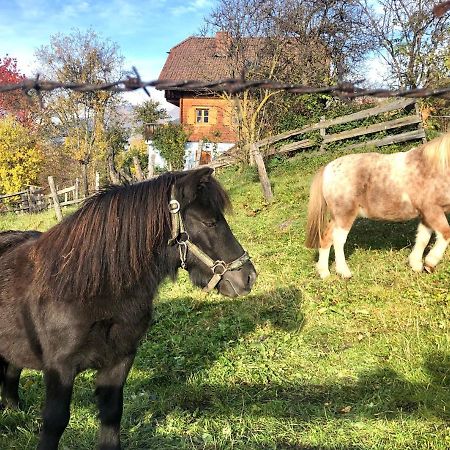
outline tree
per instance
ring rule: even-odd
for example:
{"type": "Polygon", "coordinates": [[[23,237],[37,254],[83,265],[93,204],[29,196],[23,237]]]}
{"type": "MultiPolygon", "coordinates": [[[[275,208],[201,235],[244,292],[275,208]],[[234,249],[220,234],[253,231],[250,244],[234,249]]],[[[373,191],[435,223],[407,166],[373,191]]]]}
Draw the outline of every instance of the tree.
{"type": "MultiPolygon", "coordinates": [[[[354,0],[220,0],[207,19],[205,32],[226,30],[225,49],[223,56],[227,58],[227,64],[230,68],[230,76],[239,76],[244,72],[246,79],[269,79],[278,81],[318,85],[324,85],[353,74],[356,62],[361,61],[370,48],[370,39],[361,32],[360,24],[363,14],[363,8],[354,0]]],[[[261,89],[239,94],[234,102],[238,119],[237,130],[242,146],[248,150],[251,143],[268,134],[286,96],[280,91],[261,89]]]]}
{"type": "MultiPolygon", "coordinates": [[[[24,124],[30,125],[29,103],[21,91],[14,91],[0,94],[0,117],[9,114],[13,115],[17,120],[24,124]]],[[[9,84],[20,83],[26,78],[19,70],[17,67],[17,59],[8,56],[0,57],[0,84],[9,84]]]]}
{"type": "Polygon", "coordinates": [[[123,150],[117,154],[116,159],[118,168],[127,181],[130,182],[134,179],[138,181],[143,181],[145,178],[142,167],[147,167],[148,163],[148,150],[146,142],[141,138],[132,138],[130,141],[129,148],[123,150]]]}
{"type": "Polygon", "coordinates": [[[413,88],[436,84],[450,76],[449,52],[450,36],[450,13],[448,12],[439,17],[434,16],[433,9],[442,0],[382,0],[372,1],[364,0],[363,3],[367,17],[367,32],[376,38],[378,45],[378,55],[385,63],[389,70],[388,82],[394,87],[413,88]]]}
{"type": "Polygon", "coordinates": [[[35,184],[43,161],[43,156],[29,129],[28,129],[11,116],[0,119],[0,191],[4,193],[11,193],[19,191],[25,186],[29,184],[35,184]]]}
{"type": "Polygon", "coordinates": [[[109,125],[106,131],[107,151],[107,162],[109,178],[113,184],[119,184],[132,181],[128,174],[122,171],[120,165],[117,164],[117,160],[126,150],[130,136],[130,130],[117,121],[115,121],[109,125]]]}
{"type": "MultiPolygon", "coordinates": [[[[106,170],[107,149],[106,134],[106,126],[112,110],[117,106],[120,100],[117,93],[109,91],[80,92],[72,91],[54,91],[44,97],[46,108],[48,129],[52,131],[53,139],[64,137],[64,150],[78,162],[81,168],[82,184],[85,195],[89,192],[89,174],[93,180],[93,173],[96,167],[106,170]]],[[[122,65],[123,59],[116,44],[108,40],[102,40],[92,29],[85,32],[75,30],[68,35],[58,34],[51,37],[50,44],[37,50],[36,57],[41,65],[40,72],[48,78],[63,82],[78,82],[95,84],[113,82],[122,76],[122,65]]]]}
{"type": "Polygon", "coordinates": [[[178,124],[169,123],[157,128],[153,137],[153,145],[160,153],[162,157],[167,163],[170,170],[181,170],[184,166],[185,146],[188,140],[188,133],[183,129],[182,125],[178,124]]]}
{"type": "Polygon", "coordinates": [[[150,99],[143,102],[142,104],[134,106],[134,119],[137,124],[136,130],[141,134],[148,140],[148,130],[147,125],[159,123],[161,121],[170,118],[165,108],[161,108],[160,102],[150,99]]]}

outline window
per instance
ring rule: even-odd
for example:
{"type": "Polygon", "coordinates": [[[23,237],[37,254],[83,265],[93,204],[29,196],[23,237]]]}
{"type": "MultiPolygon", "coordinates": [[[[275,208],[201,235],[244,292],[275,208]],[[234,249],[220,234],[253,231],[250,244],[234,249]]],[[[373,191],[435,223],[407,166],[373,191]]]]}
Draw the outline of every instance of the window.
{"type": "Polygon", "coordinates": [[[209,121],[209,109],[203,108],[199,108],[197,109],[196,110],[196,123],[208,123],[209,121]]]}

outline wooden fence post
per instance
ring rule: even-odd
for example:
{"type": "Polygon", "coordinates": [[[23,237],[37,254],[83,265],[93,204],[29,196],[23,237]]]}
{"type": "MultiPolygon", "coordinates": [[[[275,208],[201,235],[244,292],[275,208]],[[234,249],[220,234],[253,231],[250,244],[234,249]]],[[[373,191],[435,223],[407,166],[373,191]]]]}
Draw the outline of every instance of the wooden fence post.
{"type": "Polygon", "coordinates": [[[74,196],[74,200],[79,200],[79,184],[80,186],[79,178],[76,178],[75,183],[74,196]]]}
{"type": "MultiPolygon", "coordinates": [[[[319,132],[323,142],[324,138],[325,140],[326,134],[326,128],[320,128],[319,132]]],[[[320,151],[324,151],[325,147],[325,145],[322,141],[320,147],[320,151]]],[[[321,116],[320,118],[320,122],[324,122],[326,120],[325,116],[321,116]]]]}
{"type": "Polygon", "coordinates": [[[63,217],[60,205],[58,198],[58,196],[53,177],[52,176],[48,176],[48,181],[50,189],[52,194],[53,204],[55,211],[58,222],[62,221],[63,217]]]}
{"type": "Polygon", "coordinates": [[[425,134],[423,123],[423,120],[422,113],[419,107],[418,103],[415,103],[415,110],[417,115],[420,119],[420,121],[418,124],[418,130],[424,133],[424,135],[422,138],[422,142],[424,143],[428,142],[427,141],[425,134]]]}
{"type": "Polygon", "coordinates": [[[99,191],[100,189],[100,176],[99,172],[96,171],[95,174],[95,191],[99,191]]]}
{"type": "Polygon", "coordinates": [[[268,177],[266,169],[263,158],[261,154],[254,143],[251,146],[251,153],[253,156],[253,160],[257,167],[263,193],[264,197],[267,202],[271,202],[273,198],[273,195],[269,178],[268,177]]]}

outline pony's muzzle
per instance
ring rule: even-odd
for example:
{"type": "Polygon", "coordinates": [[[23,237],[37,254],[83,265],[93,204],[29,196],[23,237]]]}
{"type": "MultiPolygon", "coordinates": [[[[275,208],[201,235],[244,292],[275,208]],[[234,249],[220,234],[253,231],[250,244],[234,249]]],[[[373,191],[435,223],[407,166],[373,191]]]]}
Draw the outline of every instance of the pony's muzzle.
{"type": "Polygon", "coordinates": [[[234,297],[246,295],[250,292],[257,278],[257,273],[254,266],[251,261],[247,261],[242,267],[236,270],[228,271],[224,274],[218,285],[218,292],[229,297],[234,297]]]}

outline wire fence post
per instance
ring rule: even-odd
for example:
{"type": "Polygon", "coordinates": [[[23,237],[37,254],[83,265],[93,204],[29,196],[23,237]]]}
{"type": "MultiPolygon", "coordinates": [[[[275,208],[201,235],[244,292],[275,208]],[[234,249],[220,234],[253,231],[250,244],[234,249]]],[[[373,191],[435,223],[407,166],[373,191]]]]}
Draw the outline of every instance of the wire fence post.
{"type": "Polygon", "coordinates": [[[267,202],[271,202],[273,198],[273,195],[269,178],[266,169],[263,158],[261,154],[255,144],[251,144],[251,153],[253,156],[253,160],[257,167],[261,185],[262,190],[264,197],[267,202]]]}
{"type": "Polygon", "coordinates": [[[58,196],[53,177],[52,176],[48,176],[48,181],[52,196],[54,209],[55,209],[56,216],[58,221],[62,221],[63,217],[62,212],[58,198],[58,196]]]}

